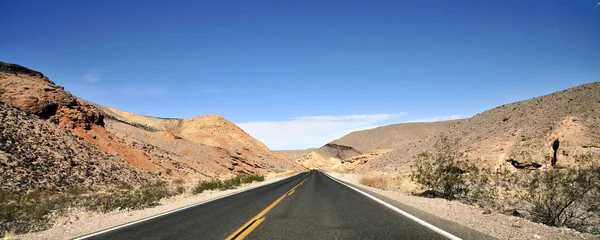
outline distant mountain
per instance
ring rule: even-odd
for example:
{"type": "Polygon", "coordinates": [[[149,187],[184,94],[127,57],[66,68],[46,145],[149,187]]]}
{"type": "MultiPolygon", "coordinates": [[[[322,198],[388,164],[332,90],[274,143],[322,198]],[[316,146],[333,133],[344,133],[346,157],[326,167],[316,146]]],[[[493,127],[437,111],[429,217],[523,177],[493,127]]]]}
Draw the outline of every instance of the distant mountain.
{"type": "MultiPolygon", "coordinates": [[[[470,118],[450,121],[426,123],[409,123],[395,124],[351,133],[330,143],[353,148],[362,153],[385,150],[385,152],[367,160],[355,168],[360,171],[409,172],[413,156],[421,152],[431,149],[437,138],[441,134],[460,139],[460,148],[464,151],[481,166],[491,168],[507,168],[506,160],[511,159],[521,162],[535,162],[545,165],[552,151],[551,144],[556,138],[560,138],[559,164],[569,165],[575,163],[575,156],[583,154],[600,154],[600,83],[590,83],[551,94],[519,102],[503,105],[476,115],[470,118]]],[[[335,157],[336,153],[320,154],[324,158],[335,157]]],[[[317,151],[329,147],[324,146],[317,151]]]]}
{"type": "MultiPolygon", "coordinates": [[[[18,65],[0,62],[0,102],[3,110],[15,116],[27,123],[19,124],[12,121],[2,128],[15,131],[3,130],[0,135],[23,148],[39,146],[24,142],[31,140],[31,133],[41,142],[57,142],[51,134],[38,134],[37,129],[42,126],[51,126],[54,132],[68,131],[73,134],[60,133],[65,144],[55,146],[59,149],[45,148],[44,156],[55,154],[59,156],[49,164],[62,167],[56,173],[70,168],[70,174],[81,175],[73,171],[83,171],[79,166],[93,163],[95,171],[85,170],[85,176],[93,182],[130,181],[147,180],[155,176],[179,178],[206,178],[241,173],[261,173],[304,170],[302,166],[271,151],[263,144],[249,135],[234,124],[219,116],[209,116],[187,119],[168,119],[143,116],[97,105],[78,98],[54,83],[41,73],[18,65]],[[97,175],[106,177],[121,173],[113,169],[115,165],[124,171],[136,171],[140,169],[142,173],[130,178],[125,174],[112,180],[98,180],[97,175]],[[62,166],[75,158],[84,163],[63,169],[62,166]],[[37,131],[14,130],[26,126],[37,131]],[[67,155],[62,154],[64,149],[71,149],[67,155]],[[111,161],[104,164],[96,164],[104,161],[111,161]],[[79,144],[77,148],[68,144],[79,144]]],[[[0,178],[23,183],[26,176],[37,176],[28,180],[28,184],[21,184],[19,189],[54,189],[62,186],[45,183],[56,180],[54,173],[50,174],[49,170],[27,162],[51,161],[42,159],[32,160],[13,148],[4,146],[0,151],[0,166],[7,167],[0,174],[0,178]],[[28,173],[22,171],[22,164],[27,165],[28,173]]],[[[67,179],[64,186],[78,183],[67,179]]],[[[20,149],[26,152],[33,151],[20,149]]]]}
{"type": "Polygon", "coordinates": [[[316,148],[308,148],[310,149],[292,150],[275,150],[274,152],[281,154],[284,157],[288,159],[293,160],[303,155],[312,151],[316,150],[316,148]]]}

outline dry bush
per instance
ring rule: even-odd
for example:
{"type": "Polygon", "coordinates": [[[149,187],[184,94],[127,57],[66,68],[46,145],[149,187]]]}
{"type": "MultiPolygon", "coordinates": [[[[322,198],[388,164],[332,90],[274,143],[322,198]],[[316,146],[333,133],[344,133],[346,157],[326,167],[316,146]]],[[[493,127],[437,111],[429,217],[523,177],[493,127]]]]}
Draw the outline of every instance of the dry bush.
{"type": "Polygon", "coordinates": [[[589,155],[576,157],[577,166],[563,169],[544,169],[494,173],[486,169],[480,169],[469,163],[462,153],[458,151],[458,141],[442,136],[436,144],[433,152],[425,152],[418,155],[415,160],[411,177],[416,182],[426,188],[431,195],[451,199],[458,199],[466,203],[506,210],[512,215],[524,217],[536,222],[542,223],[550,226],[567,227],[581,231],[600,234],[600,165],[589,155]]]}
{"type": "Polygon", "coordinates": [[[477,168],[469,163],[464,154],[458,150],[458,139],[453,139],[442,135],[435,144],[433,152],[424,152],[419,154],[415,157],[415,161],[412,166],[411,179],[427,189],[425,194],[429,196],[442,197],[448,199],[453,199],[465,196],[469,191],[467,183],[467,173],[470,171],[476,171],[477,168]]]}
{"type": "Polygon", "coordinates": [[[240,174],[225,180],[213,179],[207,180],[203,180],[199,181],[197,185],[193,189],[193,194],[197,194],[201,193],[206,190],[213,190],[217,189],[222,190],[235,189],[236,187],[246,183],[250,183],[256,181],[258,182],[266,180],[265,179],[264,175],[256,174],[240,174]]]}
{"type": "Polygon", "coordinates": [[[388,179],[380,176],[364,176],[360,178],[360,183],[364,185],[380,189],[387,190],[388,190],[390,186],[389,181],[388,179]]]}
{"type": "Polygon", "coordinates": [[[163,198],[178,194],[180,191],[179,187],[170,186],[165,182],[160,181],[155,183],[134,187],[128,184],[122,184],[115,188],[102,193],[91,192],[87,189],[79,188],[73,188],[62,193],[38,191],[31,191],[26,193],[22,193],[5,190],[0,190],[0,233],[12,230],[19,234],[28,232],[45,230],[51,226],[55,218],[62,216],[66,213],[68,208],[74,208],[105,212],[120,209],[140,209],[151,206],[157,205],[159,201],[163,198]]]}
{"type": "Polygon", "coordinates": [[[33,191],[25,194],[4,190],[0,190],[0,232],[5,232],[10,230],[14,230],[18,233],[43,230],[50,226],[50,220],[52,212],[66,208],[65,204],[59,196],[47,192],[33,191]]]}
{"type": "Polygon", "coordinates": [[[85,207],[90,210],[98,210],[106,213],[114,210],[133,209],[141,209],[157,205],[160,200],[166,197],[176,195],[176,192],[172,191],[169,188],[167,183],[162,181],[135,188],[129,185],[125,185],[102,194],[96,194],[89,197],[85,207]]]}
{"type": "Polygon", "coordinates": [[[520,207],[527,213],[527,217],[533,221],[552,226],[567,227],[579,230],[585,232],[600,233],[600,166],[594,164],[589,157],[588,159],[579,159],[581,165],[572,168],[562,169],[552,169],[545,171],[536,171],[529,173],[513,174],[509,179],[508,184],[515,187],[520,187],[519,191],[513,191],[518,198],[520,207]]]}
{"type": "Polygon", "coordinates": [[[185,193],[187,188],[185,186],[185,181],[182,179],[176,179],[172,181],[171,188],[174,189],[176,195],[185,193]]]}

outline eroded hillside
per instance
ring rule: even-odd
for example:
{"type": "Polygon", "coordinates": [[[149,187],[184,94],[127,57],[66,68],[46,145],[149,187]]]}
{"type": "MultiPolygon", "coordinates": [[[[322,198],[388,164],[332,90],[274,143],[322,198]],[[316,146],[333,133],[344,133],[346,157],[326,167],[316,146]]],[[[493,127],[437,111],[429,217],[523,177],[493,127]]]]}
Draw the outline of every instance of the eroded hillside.
{"type": "MultiPolygon", "coordinates": [[[[37,117],[23,125],[35,128],[39,126],[55,126],[72,135],[64,135],[65,142],[60,149],[47,148],[44,156],[55,154],[60,155],[63,148],[68,149],[70,143],[88,144],[68,151],[78,154],[93,154],[86,159],[97,159],[89,162],[95,164],[94,170],[80,169],[79,165],[66,167],[77,176],[91,172],[105,175],[110,170],[116,174],[120,171],[113,171],[113,162],[120,162],[118,166],[125,170],[138,169],[155,176],[193,179],[219,177],[241,173],[260,173],[294,171],[299,171],[305,169],[300,164],[286,159],[279,154],[272,152],[263,144],[250,136],[234,124],[219,116],[209,116],[187,119],[168,119],[148,117],[97,105],[78,98],[57,85],[41,73],[18,65],[0,62],[0,102],[37,117]],[[97,164],[109,158],[111,164],[97,164]],[[88,150],[92,145],[94,150],[88,150]]],[[[9,171],[2,171],[2,178],[17,181],[33,181],[25,185],[37,188],[51,189],[57,186],[44,186],[50,181],[56,181],[53,171],[33,164],[29,173],[9,171]],[[35,176],[28,180],[13,180],[25,176],[35,176]]],[[[36,132],[4,131],[2,136],[14,140],[24,149],[35,146],[19,141],[36,141],[53,146],[50,142],[56,141],[52,135],[55,130],[38,136],[36,132]],[[33,134],[38,137],[32,139],[29,134],[33,134]]],[[[30,156],[39,159],[35,161],[20,155],[10,155],[2,154],[2,166],[25,164],[28,160],[38,163],[45,157],[30,156]]],[[[70,161],[80,155],[63,155],[55,160],[49,161],[58,166],[71,165],[70,161]]],[[[91,183],[104,181],[90,176],[89,180],[77,180],[91,183]]],[[[128,178],[124,172],[118,181],[139,181],[128,178]]],[[[19,122],[12,125],[4,128],[20,128],[19,122]]],[[[148,178],[143,174],[139,174],[138,178],[142,180],[148,178]]],[[[21,116],[11,112],[12,116],[21,116]]]]}

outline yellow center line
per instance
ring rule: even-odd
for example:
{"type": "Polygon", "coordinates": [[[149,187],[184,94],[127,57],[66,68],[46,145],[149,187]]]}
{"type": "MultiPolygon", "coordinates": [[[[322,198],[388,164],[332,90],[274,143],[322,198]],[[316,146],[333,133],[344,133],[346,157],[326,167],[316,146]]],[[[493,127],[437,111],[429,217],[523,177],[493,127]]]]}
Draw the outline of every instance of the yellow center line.
{"type": "Polygon", "coordinates": [[[274,207],[287,196],[291,195],[295,190],[298,187],[308,179],[306,178],[303,180],[272,203],[258,214],[252,218],[246,223],[226,238],[226,240],[239,239],[243,239],[250,233],[259,225],[264,221],[263,216],[274,207]]]}

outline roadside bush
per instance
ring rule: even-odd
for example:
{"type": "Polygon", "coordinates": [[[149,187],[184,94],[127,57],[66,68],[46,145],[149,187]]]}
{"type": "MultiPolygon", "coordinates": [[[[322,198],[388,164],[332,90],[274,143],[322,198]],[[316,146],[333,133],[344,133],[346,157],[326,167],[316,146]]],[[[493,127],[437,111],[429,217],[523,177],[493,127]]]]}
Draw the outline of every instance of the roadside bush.
{"type": "Polygon", "coordinates": [[[204,192],[202,191],[209,190],[220,189],[222,185],[223,184],[221,180],[217,179],[213,179],[209,180],[202,180],[194,187],[193,192],[194,194],[198,194],[204,192]]]}
{"type": "Polygon", "coordinates": [[[448,199],[459,199],[463,202],[476,205],[500,209],[505,213],[526,218],[536,222],[551,226],[574,228],[579,231],[600,234],[600,165],[589,155],[576,157],[577,166],[561,169],[549,169],[523,170],[512,172],[507,170],[497,173],[493,173],[487,169],[480,169],[469,163],[465,156],[457,150],[457,140],[441,136],[431,152],[426,152],[416,155],[410,178],[427,189],[423,195],[442,197],[448,199]]]}
{"type": "Polygon", "coordinates": [[[90,210],[98,210],[106,213],[114,210],[125,209],[140,209],[157,205],[159,201],[163,198],[175,195],[168,187],[167,183],[163,181],[160,181],[155,183],[142,186],[138,188],[134,188],[130,186],[124,185],[108,192],[90,196],[90,200],[86,207],[90,210]]]}
{"type": "Polygon", "coordinates": [[[446,136],[440,136],[437,142],[435,143],[433,152],[424,152],[416,156],[412,167],[411,178],[412,180],[428,189],[427,194],[448,199],[452,199],[466,195],[469,190],[467,186],[467,172],[476,168],[468,163],[464,154],[458,150],[458,139],[451,139],[446,136]]]}
{"type": "Polygon", "coordinates": [[[580,167],[560,170],[553,170],[542,172],[533,172],[527,181],[521,181],[520,184],[525,190],[521,197],[525,209],[532,221],[541,223],[552,226],[563,226],[589,232],[598,232],[600,226],[598,221],[600,218],[600,166],[589,165],[580,167]]]}
{"type": "Polygon", "coordinates": [[[37,231],[45,229],[49,227],[51,213],[59,209],[63,209],[65,206],[59,197],[48,192],[34,191],[25,194],[4,190],[0,190],[0,234],[14,229],[17,233],[22,233],[32,231],[37,231]]]}
{"type": "Polygon", "coordinates": [[[177,179],[172,182],[172,188],[174,188],[175,193],[174,195],[182,194],[185,193],[186,189],[185,185],[185,181],[182,179],[177,179]]]}
{"type": "Polygon", "coordinates": [[[12,230],[19,234],[34,231],[39,231],[44,230],[50,227],[54,218],[65,214],[68,208],[78,208],[95,211],[108,212],[119,209],[140,209],[151,206],[157,205],[160,200],[167,197],[179,194],[186,190],[184,186],[169,186],[168,182],[161,181],[137,187],[126,184],[121,184],[114,188],[102,193],[90,193],[88,189],[77,187],[67,190],[63,193],[39,191],[31,191],[27,193],[21,193],[0,189],[0,234],[12,230]]]}
{"type": "Polygon", "coordinates": [[[217,189],[222,190],[234,189],[242,184],[249,183],[256,181],[264,181],[264,176],[257,174],[240,174],[225,180],[214,179],[208,180],[203,180],[199,181],[197,185],[194,187],[193,192],[195,194],[201,193],[206,190],[213,190],[217,189]]]}
{"type": "Polygon", "coordinates": [[[388,179],[382,177],[376,176],[363,176],[362,178],[361,176],[360,182],[361,184],[385,190],[388,190],[389,188],[389,184],[388,179]]]}

